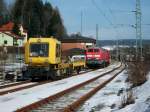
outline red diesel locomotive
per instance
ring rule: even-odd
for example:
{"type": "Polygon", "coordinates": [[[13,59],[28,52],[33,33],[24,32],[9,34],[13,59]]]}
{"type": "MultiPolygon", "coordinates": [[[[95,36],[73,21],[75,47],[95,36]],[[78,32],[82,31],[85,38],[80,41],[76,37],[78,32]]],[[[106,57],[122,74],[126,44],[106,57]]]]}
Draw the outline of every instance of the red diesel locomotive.
{"type": "Polygon", "coordinates": [[[101,66],[104,67],[110,64],[110,55],[109,51],[101,48],[95,47],[91,48],[88,48],[86,51],[86,63],[87,67],[97,67],[101,66]]]}

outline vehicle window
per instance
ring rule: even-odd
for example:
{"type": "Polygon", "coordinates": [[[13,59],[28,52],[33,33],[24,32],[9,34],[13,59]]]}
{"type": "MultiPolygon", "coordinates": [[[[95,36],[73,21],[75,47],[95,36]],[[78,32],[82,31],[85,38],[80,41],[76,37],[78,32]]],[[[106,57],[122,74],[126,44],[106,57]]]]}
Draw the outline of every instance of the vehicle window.
{"type": "Polygon", "coordinates": [[[48,43],[31,43],[30,46],[30,56],[33,57],[39,57],[37,56],[44,57],[48,57],[49,49],[48,43]]]}
{"type": "Polygon", "coordinates": [[[94,49],[94,52],[99,52],[99,49],[94,49]]]}
{"type": "Polygon", "coordinates": [[[81,57],[82,60],[86,59],[84,58],[86,57],[81,57]]]}
{"type": "Polygon", "coordinates": [[[88,49],[88,52],[93,52],[93,49],[88,49]]]}
{"type": "Polygon", "coordinates": [[[60,57],[61,53],[61,50],[59,49],[61,49],[59,44],[56,44],[56,57],[60,57]]]}

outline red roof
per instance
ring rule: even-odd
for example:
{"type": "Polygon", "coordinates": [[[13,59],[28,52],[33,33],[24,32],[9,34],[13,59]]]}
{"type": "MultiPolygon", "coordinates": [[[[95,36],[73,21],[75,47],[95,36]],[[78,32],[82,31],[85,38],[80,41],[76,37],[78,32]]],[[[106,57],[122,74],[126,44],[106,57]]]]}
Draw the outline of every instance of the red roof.
{"type": "Polygon", "coordinates": [[[0,29],[0,31],[12,31],[14,24],[13,22],[10,22],[6,24],[1,26],[0,29]]]}

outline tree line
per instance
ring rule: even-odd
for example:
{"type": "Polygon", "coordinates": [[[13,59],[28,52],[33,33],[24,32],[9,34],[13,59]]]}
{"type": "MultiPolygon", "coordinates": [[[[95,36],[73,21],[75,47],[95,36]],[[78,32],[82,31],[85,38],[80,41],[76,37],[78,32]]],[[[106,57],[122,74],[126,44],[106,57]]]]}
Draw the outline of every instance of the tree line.
{"type": "Polygon", "coordinates": [[[8,8],[3,0],[0,0],[0,25],[7,23],[9,21],[13,21],[15,24],[13,30],[14,33],[19,35],[19,26],[20,24],[23,25],[24,29],[26,29],[28,34],[28,37],[37,37],[42,36],[46,37],[53,36],[59,39],[66,37],[67,33],[65,28],[63,24],[63,20],[62,19],[58,8],[56,6],[55,8],[48,2],[43,3],[43,1],[41,0],[17,0],[13,3],[11,7],[8,8]]]}

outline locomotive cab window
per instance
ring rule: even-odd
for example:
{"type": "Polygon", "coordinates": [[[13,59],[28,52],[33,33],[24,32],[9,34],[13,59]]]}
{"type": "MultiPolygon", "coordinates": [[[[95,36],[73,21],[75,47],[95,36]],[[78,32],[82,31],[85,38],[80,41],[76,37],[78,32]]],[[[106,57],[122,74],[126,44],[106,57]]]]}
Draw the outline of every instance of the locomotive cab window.
{"type": "Polygon", "coordinates": [[[47,43],[31,43],[30,46],[30,56],[33,57],[48,57],[49,51],[49,44],[47,43]]]}
{"type": "Polygon", "coordinates": [[[88,52],[93,52],[93,49],[88,49],[88,52]]]}
{"type": "Polygon", "coordinates": [[[94,49],[94,52],[99,52],[99,49],[94,49]]]}

